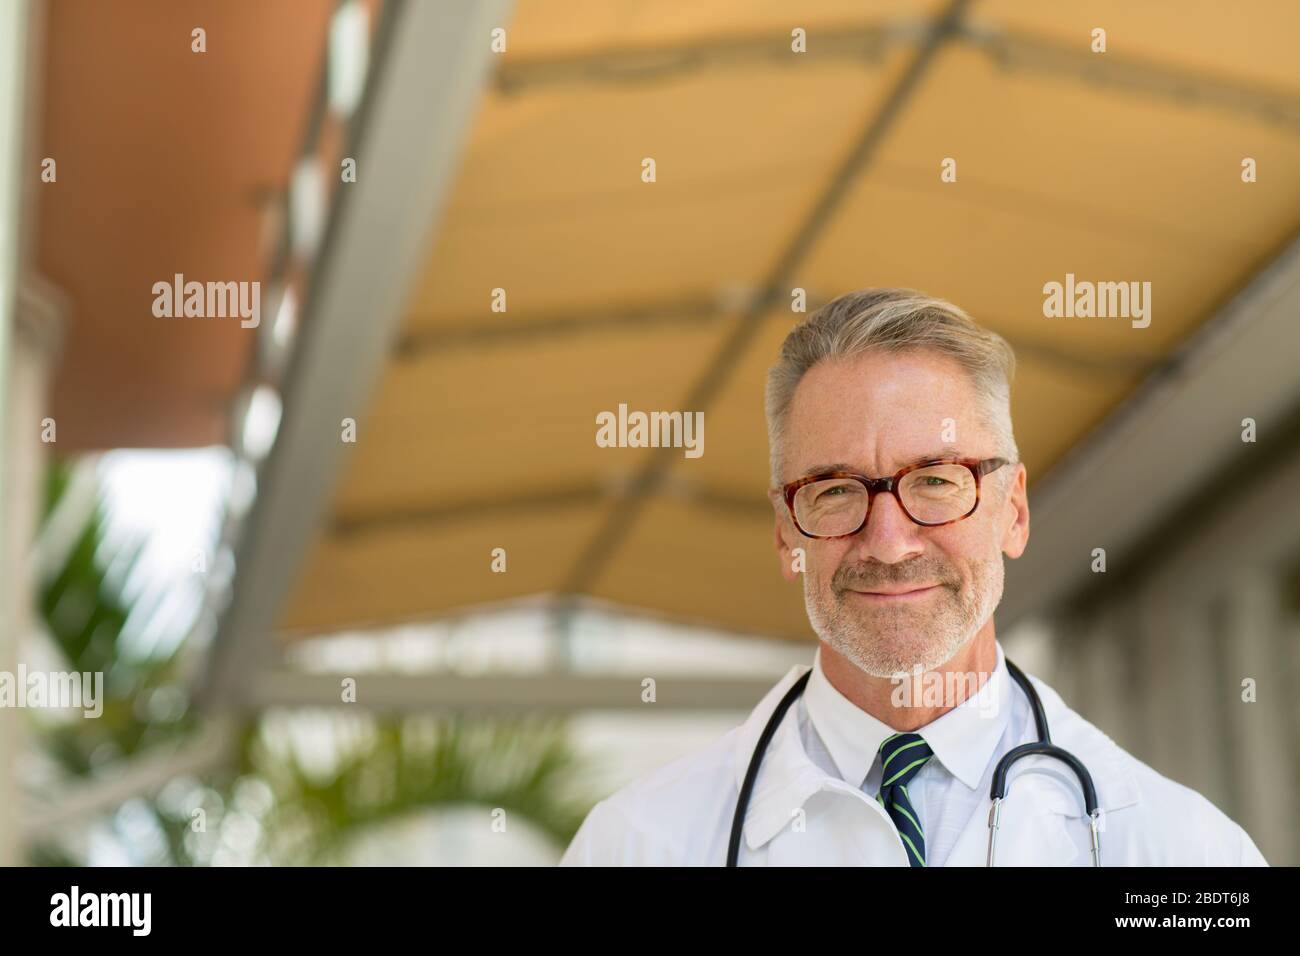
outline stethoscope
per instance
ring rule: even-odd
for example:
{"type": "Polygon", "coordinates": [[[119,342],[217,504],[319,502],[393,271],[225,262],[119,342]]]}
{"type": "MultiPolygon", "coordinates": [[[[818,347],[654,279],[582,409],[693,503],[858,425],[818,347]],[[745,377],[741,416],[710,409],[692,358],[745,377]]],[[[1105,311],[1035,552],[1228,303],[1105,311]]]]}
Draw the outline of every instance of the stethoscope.
{"type": "MultiPolygon", "coordinates": [[[[1006,663],[1009,672],[1028,698],[1034,714],[1038,740],[1012,748],[999,761],[995,768],[991,790],[992,804],[989,815],[989,837],[987,865],[994,866],[997,833],[1000,823],[1001,804],[1007,793],[1007,776],[1012,765],[1022,757],[1033,755],[1048,756],[1065,762],[1079,779],[1088,816],[1094,866],[1100,866],[1100,811],[1092,778],[1083,763],[1067,751],[1052,744],[1044,708],[1038,694],[1022,671],[1008,659],[1006,663]]],[[[733,818],[726,866],[737,866],[740,842],[748,805],[764,754],[777,728],[788,709],[802,693],[811,674],[811,670],[801,676],[788,691],[768,721],[756,745],[740,793],[733,818]]]]}

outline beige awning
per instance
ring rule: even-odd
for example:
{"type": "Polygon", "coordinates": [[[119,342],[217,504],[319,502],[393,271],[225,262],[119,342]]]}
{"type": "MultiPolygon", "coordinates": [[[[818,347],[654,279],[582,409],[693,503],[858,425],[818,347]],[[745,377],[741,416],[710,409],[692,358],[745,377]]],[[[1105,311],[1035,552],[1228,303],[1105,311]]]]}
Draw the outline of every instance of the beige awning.
{"type": "Polygon", "coordinates": [[[335,496],[280,625],[292,634],[428,619],[535,594],[590,596],[666,617],[784,638],[808,634],[800,590],[778,577],[766,488],[762,378],[791,324],[790,288],[806,289],[811,306],[861,286],[912,286],[954,301],[1016,345],[1020,363],[1012,413],[1032,487],[1296,235],[1300,215],[1300,60],[1294,56],[1300,8],[1290,4],[1089,3],[1086,9],[1011,2],[978,2],[946,32],[933,29],[941,3],[779,2],[710,4],[587,2],[564,5],[522,0],[507,32],[509,47],[481,104],[427,263],[335,496]],[[705,411],[706,451],[597,448],[595,415],[623,403],[632,409],[705,411]],[[1152,320],[1045,318],[1043,284],[1066,279],[1151,282],[1152,320]],[[793,28],[807,30],[807,54],[790,52],[793,28]],[[506,549],[507,573],[491,572],[492,549],[506,549]],[[1092,53],[1093,28],[1105,28],[1107,53],[1092,53]],[[956,160],[957,182],[940,181],[944,159],[956,160]],[[1257,161],[1258,182],[1242,182],[1244,159],[1257,161]],[[657,182],[641,182],[643,159],[655,160],[657,182]],[[507,311],[493,311],[493,289],[505,289],[507,311]]]}

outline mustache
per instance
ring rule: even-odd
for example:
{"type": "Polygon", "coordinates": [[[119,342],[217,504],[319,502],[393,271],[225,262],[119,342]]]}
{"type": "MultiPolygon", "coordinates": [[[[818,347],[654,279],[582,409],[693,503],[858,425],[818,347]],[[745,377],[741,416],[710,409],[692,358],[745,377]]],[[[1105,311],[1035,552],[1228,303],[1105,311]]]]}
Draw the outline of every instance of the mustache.
{"type": "Polygon", "coordinates": [[[870,590],[882,587],[898,588],[908,586],[921,586],[935,584],[945,587],[951,587],[951,579],[943,567],[934,562],[916,561],[905,565],[898,565],[869,562],[844,565],[837,569],[832,578],[831,584],[834,591],[841,592],[848,590],[870,590]]]}

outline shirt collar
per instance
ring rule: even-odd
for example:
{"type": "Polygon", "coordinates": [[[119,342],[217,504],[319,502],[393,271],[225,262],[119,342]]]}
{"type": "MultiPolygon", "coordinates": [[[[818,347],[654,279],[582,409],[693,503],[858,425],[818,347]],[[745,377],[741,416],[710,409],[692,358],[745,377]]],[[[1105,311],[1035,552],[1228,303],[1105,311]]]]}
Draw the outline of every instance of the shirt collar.
{"type": "Polygon", "coordinates": [[[866,777],[882,742],[897,731],[861,709],[837,690],[830,682],[823,669],[821,647],[819,643],[804,697],[806,710],[813,725],[844,780],[859,787],[866,777]]]}
{"type": "MultiPolygon", "coordinates": [[[[1001,738],[1008,719],[1009,687],[1010,677],[1000,643],[996,641],[997,661],[994,671],[971,698],[918,730],[942,765],[955,777],[972,790],[978,786],[1001,738]]],[[[897,731],[861,709],[837,690],[823,672],[819,644],[805,694],[805,704],[810,719],[844,780],[859,787],[871,768],[882,742],[897,731]]],[[[919,682],[910,680],[909,690],[927,691],[929,675],[922,675],[919,682]]]]}

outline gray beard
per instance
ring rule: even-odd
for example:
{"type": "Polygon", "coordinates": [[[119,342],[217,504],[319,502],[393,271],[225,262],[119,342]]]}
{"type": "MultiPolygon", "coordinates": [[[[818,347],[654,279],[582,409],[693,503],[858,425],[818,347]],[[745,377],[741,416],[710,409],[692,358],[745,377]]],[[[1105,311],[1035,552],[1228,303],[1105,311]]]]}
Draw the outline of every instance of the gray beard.
{"type": "Polygon", "coordinates": [[[934,671],[953,658],[983,627],[1001,599],[1004,583],[1004,561],[1000,552],[990,559],[978,559],[970,562],[974,575],[972,594],[963,595],[955,582],[944,581],[941,593],[926,607],[897,606],[874,609],[849,606],[843,593],[830,586],[819,588],[808,573],[804,575],[805,606],[811,626],[822,641],[872,677],[889,678],[912,673],[919,667],[922,672],[934,671]]]}

